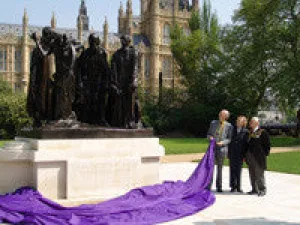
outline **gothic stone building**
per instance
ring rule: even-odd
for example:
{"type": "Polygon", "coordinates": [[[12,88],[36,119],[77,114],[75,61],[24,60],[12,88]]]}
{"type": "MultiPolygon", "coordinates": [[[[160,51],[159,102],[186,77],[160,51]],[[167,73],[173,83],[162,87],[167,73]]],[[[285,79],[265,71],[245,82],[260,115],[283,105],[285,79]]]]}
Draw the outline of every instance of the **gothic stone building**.
{"type": "MultiPolygon", "coordinates": [[[[78,40],[87,46],[87,39],[90,33],[96,33],[102,40],[103,47],[106,48],[109,56],[113,54],[120,46],[119,38],[121,34],[127,34],[132,36],[133,43],[138,51],[139,60],[138,65],[139,82],[141,86],[150,91],[155,92],[158,86],[160,72],[161,72],[164,86],[174,87],[180,79],[170,50],[170,29],[175,23],[181,26],[186,33],[189,33],[188,24],[192,9],[198,10],[199,6],[198,0],[192,0],[192,3],[187,0],[140,0],[141,12],[140,16],[134,16],[132,10],[132,0],[127,0],[125,11],[122,5],[120,5],[118,19],[118,33],[112,33],[108,32],[108,24],[106,18],[102,31],[95,31],[89,27],[89,18],[87,12],[87,8],[84,0],[81,0],[76,29],[67,29],[56,27],[56,19],[53,13],[50,24],[53,29],[60,33],[64,33],[68,36],[78,40]]],[[[0,74],[4,80],[9,81],[14,91],[22,91],[26,92],[30,73],[30,63],[31,53],[36,44],[29,38],[29,34],[33,32],[41,33],[42,27],[29,25],[29,18],[25,9],[23,17],[22,24],[23,25],[0,23],[0,74]]],[[[54,59],[52,59],[51,72],[55,73],[54,59]]]]}

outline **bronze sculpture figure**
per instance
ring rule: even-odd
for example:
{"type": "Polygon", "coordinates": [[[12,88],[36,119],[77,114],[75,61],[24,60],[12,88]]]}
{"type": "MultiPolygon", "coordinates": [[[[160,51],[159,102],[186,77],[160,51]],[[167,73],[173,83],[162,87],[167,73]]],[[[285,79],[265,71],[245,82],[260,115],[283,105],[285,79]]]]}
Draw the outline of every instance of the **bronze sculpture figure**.
{"type": "Polygon", "coordinates": [[[131,40],[128,35],[124,35],[120,37],[122,47],[116,51],[112,57],[111,66],[112,75],[111,80],[111,92],[109,104],[110,108],[110,112],[111,118],[109,119],[112,126],[127,128],[134,128],[134,96],[137,86],[137,58],[135,48],[131,45],[131,40]]]}
{"type": "MultiPolygon", "coordinates": [[[[43,119],[48,121],[55,120],[67,119],[72,113],[72,103],[74,99],[74,66],[76,53],[74,45],[67,39],[66,35],[61,35],[50,29],[52,28],[44,27],[43,32],[41,40],[38,40],[35,34],[32,35],[33,40],[35,41],[37,46],[35,55],[47,56],[53,53],[55,57],[56,72],[53,76],[53,88],[50,100],[51,102],[51,107],[48,107],[48,111],[43,119]]],[[[31,74],[31,78],[41,76],[40,71],[36,72],[32,69],[33,74],[31,74]]],[[[36,56],[37,60],[36,65],[40,65],[41,57],[39,58],[36,56]]]]}
{"type": "Polygon", "coordinates": [[[79,81],[81,97],[81,101],[83,101],[82,107],[80,107],[77,113],[80,115],[78,120],[91,124],[95,124],[104,126],[108,126],[105,118],[106,100],[108,85],[108,81],[110,73],[109,68],[107,61],[107,56],[106,52],[104,48],[100,47],[100,39],[93,34],[89,35],[89,48],[83,51],[78,60],[77,72],[77,76],[80,81],[79,81]]]}

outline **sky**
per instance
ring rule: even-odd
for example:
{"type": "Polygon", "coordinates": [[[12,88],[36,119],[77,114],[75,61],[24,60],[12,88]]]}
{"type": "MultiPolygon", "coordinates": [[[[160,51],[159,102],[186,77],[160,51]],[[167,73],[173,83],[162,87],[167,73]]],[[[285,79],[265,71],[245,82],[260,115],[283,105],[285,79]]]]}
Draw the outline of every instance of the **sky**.
{"type": "MultiPolygon", "coordinates": [[[[2,0],[0,11],[0,23],[21,24],[24,8],[26,8],[29,19],[29,25],[47,26],[50,25],[51,16],[54,11],[57,21],[57,27],[68,28],[76,28],[76,21],[81,0],[12,0],[6,1],[2,0]]],[[[110,32],[117,32],[117,22],[118,10],[120,5],[120,1],[122,1],[125,8],[127,0],[85,0],[87,6],[88,14],[90,18],[90,28],[97,30],[102,30],[105,16],[107,16],[110,32]]],[[[224,25],[225,24],[231,23],[231,17],[236,9],[238,8],[241,0],[211,0],[213,10],[217,13],[220,23],[224,25]]],[[[133,4],[133,10],[135,15],[138,15],[140,10],[140,0],[132,0],[133,4]]],[[[200,0],[200,4],[203,2],[200,0]]]]}

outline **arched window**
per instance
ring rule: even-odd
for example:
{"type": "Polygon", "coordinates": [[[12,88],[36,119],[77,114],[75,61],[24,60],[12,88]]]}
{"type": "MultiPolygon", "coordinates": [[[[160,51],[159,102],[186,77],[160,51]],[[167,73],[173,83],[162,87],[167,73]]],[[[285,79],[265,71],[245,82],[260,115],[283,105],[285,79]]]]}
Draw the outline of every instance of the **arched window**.
{"type": "Polygon", "coordinates": [[[16,50],[15,53],[15,72],[21,72],[21,52],[20,50],[16,50]]]}
{"type": "Polygon", "coordinates": [[[6,71],[6,61],[7,55],[6,50],[5,48],[1,48],[0,46],[0,71],[6,71]]]}
{"type": "Polygon", "coordinates": [[[145,57],[144,64],[144,76],[145,78],[149,78],[150,74],[150,60],[149,59],[145,57]]]}
{"type": "Polygon", "coordinates": [[[171,59],[169,58],[164,58],[162,64],[162,77],[165,78],[171,78],[171,59]]]}
{"type": "Polygon", "coordinates": [[[169,44],[170,42],[170,26],[169,24],[165,24],[163,28],[163,44],[169,44]]]}
{"type": "Polygon", "coordinates": [[[184,9],[188,11],[190,11],[190,5],[191,5],[189,1],[190,0],[179,0],[178,4],[179,2],[179,10],[183,11],[184,9]]]}

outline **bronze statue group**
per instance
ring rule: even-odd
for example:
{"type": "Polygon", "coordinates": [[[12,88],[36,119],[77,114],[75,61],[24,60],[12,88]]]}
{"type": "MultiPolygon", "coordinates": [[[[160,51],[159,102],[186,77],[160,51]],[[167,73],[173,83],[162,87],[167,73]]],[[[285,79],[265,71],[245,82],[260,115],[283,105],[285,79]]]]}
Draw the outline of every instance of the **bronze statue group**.
{"type": "MultiPolygon", "coordinates": [[[[249,123],[249,131],[247,128],[247,118],[244,116],[239,116],[236,121],[236,126],[233,127],[227,120],[229,117],[229,112],[226,110],[222,110],[219,114],[219,120],[215,120],[211,122],[207,135],[209,139],[216,139],[216,145],[214,150],[215,154],[215,163],[217,168],[216,179],[216,192],[223,192],[222,185],[222,171],[224,160],[228,156],[230,168],[230,182],[231,192],[243,192],[241,188],[241,175],[243,162],[246,161],[249,169],[250,181],[252,189],[247,193],[251,195],[256,194],[262,196],[266,195],[265,171],[267,168],[267,157],[270,152],[270,142],[268,134],[265,130],[261,129],[259,125],[259,120],[256,116],[252,118],[249,123]]],[[[207,189],[211,189],[212,181],[211,182],[207,189]]]]}
{"type": "Polygon", "coordinates": [[[131,38],[127,35],[120,36],[121,44],[121,48],[114,53],[111,60],[111,66],[108,65],[106,50],[102,48],[100,38],[91,33],[88,39],[89,47],[85,49],[81,44],[71,39],[67,38],[65,34],[60,34],[48,27],[44,27],[40,38],[34,32],[30,37],[35,41],[36,46],[32,53],[30,69],[30,81],[27,102],[27,110],[29,114],[33,119],[34,127],[40,127],[45,123],[50,123],[59,125],[62,121],[71,120],[75,120],[81,123],[108,127],[108,126],[124,128],[136,128],[140,122],[140,112],[138,107],[137,86],[137,55],[135,50],[131,43],[131,38]],[[50,57],[54,57],[55,73],[51,73],[51,66],[50,57]]]}

